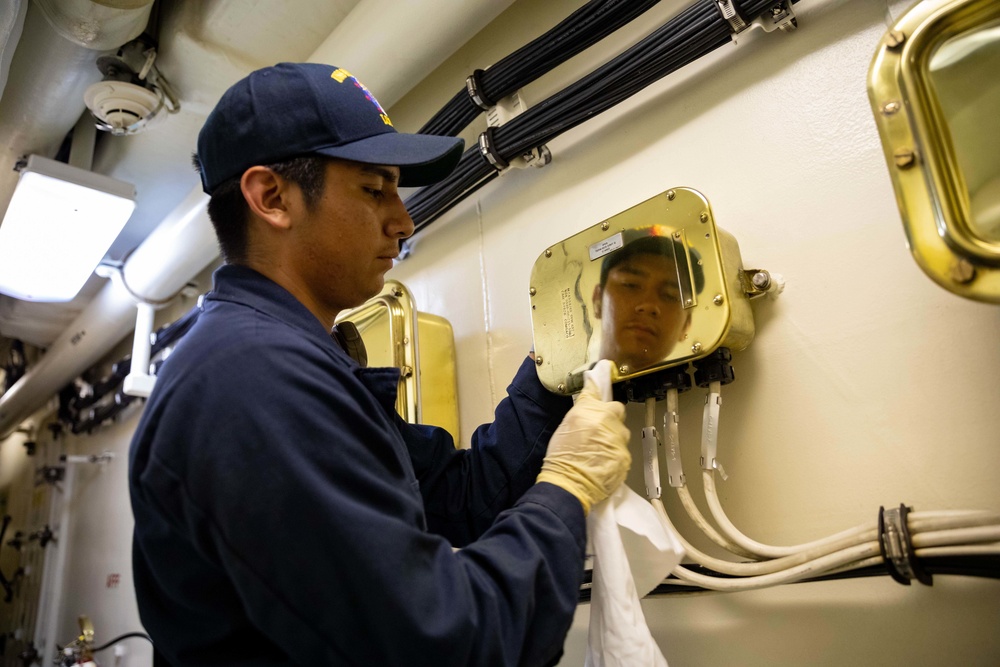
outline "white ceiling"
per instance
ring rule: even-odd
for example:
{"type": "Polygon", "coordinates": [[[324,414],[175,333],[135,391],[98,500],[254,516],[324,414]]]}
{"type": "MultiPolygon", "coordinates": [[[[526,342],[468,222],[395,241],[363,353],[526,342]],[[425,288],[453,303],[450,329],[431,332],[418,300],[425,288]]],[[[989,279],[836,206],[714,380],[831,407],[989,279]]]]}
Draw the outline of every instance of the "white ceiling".
{"type": "MultiPolygon", "coordinates": [[[[108,254],[108,260],[121,260],[140,243],[199,182],[190,162],[197,133],[205,117],[228,86],[254,69],[281,61],[305,61],[355,7],[359,0],[157,0],[152,11],[159,19],[157,68],[170,82],[180,98],[180,111],[163,119],[143,133],[127,137],[102,136],[94,156],[93,170],[135,184],[137,192],[137,209],[108,254]]],[[[6,157],[45,152],[51,157],[73,124],[58,129],[43,147],[22,128],[33,121],[23,110],[25,93],[40,96],[41,104],[59,104],[65,118],[76,118],[86,110],[81,95],[68,92],[101,77],[95,59],[105,51],[89,51],[73,45],[49,47],[39,54],[36,34],[45,19],[36,1],[19,0],[2,12],[26,11],[24,36],[13,50],[11,43],[20,35],[1,32],[0,57],[11,53],[9,85],[0,99],[0,118],[15,116],[7,122],[19,131],[5,131],[8,143],[6,157]],[[20,77],[29,80],[27,85],[14,85],[20,77]]],[[[54,340],[99,291],[105,280],[94,276],[75,300],[64,304],[36,304],[0,295],[0,334],[44,347],[54,340]]],[[[11,165],[0,165],[0,206],[4,211],[16,179],[11,165]]],[[[117,3],[125,7],[140,4],[134,0],[117,3]]]]}

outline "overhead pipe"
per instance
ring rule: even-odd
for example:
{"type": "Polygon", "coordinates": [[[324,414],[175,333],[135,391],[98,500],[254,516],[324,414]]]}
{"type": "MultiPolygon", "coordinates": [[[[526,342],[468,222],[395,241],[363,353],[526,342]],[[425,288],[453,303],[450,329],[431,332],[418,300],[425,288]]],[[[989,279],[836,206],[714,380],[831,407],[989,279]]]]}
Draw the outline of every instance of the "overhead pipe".
{"type": "Polygon", "coordinates": [[[430,0],[426,2],[400,2],[396,0],[362,0],[337,26],[330,35],[309,58],[309,62],[344,66],[358,76],[377,96],[383,107],[388,108],[397,102],[429,73],[436,69],[461,46],[511,5],[514,0],[430,0]],[[399,44],[416,45],[416,48],[399,48],[399,44]],[[417,40],[412,39],[417,28],[421,37],[417,40]]]}
{"type": "Polygon", "coordinates": [[[29,153],[52,158],[66,135],[86,109],[83,99],[84,90],[91,84],[101,80],[102,75],[96,66],[97,56],[112,52],[141,33],[147,24],[153,0],[35,0],[27,3],[22,32],[15,46],[9,41],[17,37],[16,31],[1,35],[8,41],[0,46],[0,53],[6,58],[9,51],[14,51],[0,104],[0,136],[5,137],[0,152],[0,218],[5,212],[19,176],[13,169],[17,161],[29,153]]]}
{"type": "MultiPolygon", "coordinates": [[[[0,438],[4,438],[70,381],[97,362],[134,328],[137,301],[158,302],[171,297],[218,256],[217,242],[206,212],[208,198],[197,186],[137,249],[127,259],[118,278],[109,282],[17,383],[0,398],[0,438]]],[[[379,90],[385,106],[391,105],[509,5],[513,0],[429,0],[423,3],[399,3],[392,0],[363,0],[307,60],[332,64],[350,64],[374,90],[379,90]],[[422,37],[415,49],[409,49],[403,61],[386,57],[398,49],[378,46],[411,42],[413,25],[421,25],[422,37]],[[379,25],[378,31],[371,31],[371,25],[379,25]]]]}
{"type": "Polygon", "coordinates": [[[11,62],[22,32],[25,17],[29,0],[9,0],[0,6],[0,99],[6,84],[11,62]]]}

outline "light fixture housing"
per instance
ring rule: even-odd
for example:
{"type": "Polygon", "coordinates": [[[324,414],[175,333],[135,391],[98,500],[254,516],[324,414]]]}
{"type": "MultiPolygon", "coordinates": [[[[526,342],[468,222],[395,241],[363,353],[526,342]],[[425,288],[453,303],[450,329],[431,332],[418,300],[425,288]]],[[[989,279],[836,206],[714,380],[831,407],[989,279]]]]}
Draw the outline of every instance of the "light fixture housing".
{"type": "Polygon", "coordinates": [[[94,271],[134,211],[136,195],[134,185],[47,158],[31,154],[23,168],[0,229],[0,292],[23,300],[45,302],[63,302],[73,299],[94,271]]]}

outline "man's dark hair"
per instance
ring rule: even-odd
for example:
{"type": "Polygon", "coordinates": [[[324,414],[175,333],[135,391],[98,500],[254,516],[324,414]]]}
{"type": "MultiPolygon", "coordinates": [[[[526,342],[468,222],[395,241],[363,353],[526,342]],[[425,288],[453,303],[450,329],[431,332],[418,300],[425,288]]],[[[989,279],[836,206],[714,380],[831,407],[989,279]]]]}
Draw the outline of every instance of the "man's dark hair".
{"type": "MultiPolygon", "coordinates": [[[[636,256],[645,254],[666,257],[675,262],[675,251],[679,253],[685,252],[684,244],[671,238],[662,236],[642,236],[628,242],[621,248],[607,255],[602,262],[599,285],[604,288],[610,271],[620,264],[636,256]]],[[[694,248],[686,249],[689,255],[689,264],[693,272],[695,293],[700,293],[704,286],[704,274],[700,263],[700,256],[694,248]]]]}
{"type": "MultiPolygon", "coordinates": [[[[225,181],[213,189],[208,206],[208,214],[215,230],[223,259],[228,263],[241,263],[247,258],[249,207],[243,196],[239,176],[225,181]]],[[[326,165],[332,160],[321,156],[310,155],[291,158],[281,162],[264,165],[285,179],[298,185],[302,192],[305,205],[311,210],[324,193],[326,165]]],[[[194,154],[193,159],[196,169],[200,170],[199,158],[194,154]]]]}

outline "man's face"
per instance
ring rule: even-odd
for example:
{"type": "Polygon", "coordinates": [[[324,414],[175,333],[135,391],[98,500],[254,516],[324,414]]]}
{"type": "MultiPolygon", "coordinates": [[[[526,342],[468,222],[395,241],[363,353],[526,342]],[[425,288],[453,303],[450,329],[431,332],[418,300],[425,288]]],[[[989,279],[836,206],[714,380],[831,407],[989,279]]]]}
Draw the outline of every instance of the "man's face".
{"type": "Polygon", "coordinates": [[[325,315],[335,316],[340,311],[360,305],[380,291],[384,284],[384,275],[393,265],[393,259],[399,254],[399,241],[410,236],[415,228],[396,190],[400,172],[397,167],[374,166],[344,161],[332,161],[327,165],[325,187],[322,195],[310,210],[305,207],[296,223],[298,229],[294,239],[294,269],[312,304],[325,315]]]}
{"type": "Polygon", "coordinates": [[[619,365],[624,364],[634,371],[646,368],[664,359],[678,341],[683,339],[691,317],[682,307],[675,265],[672,258],[654,254],[639,254],[622,262],[610,270],[604,288],[595,287],[594,298],[595,315],[600,319],[602,332],[601,357],[611,359],[619,365]]]}

